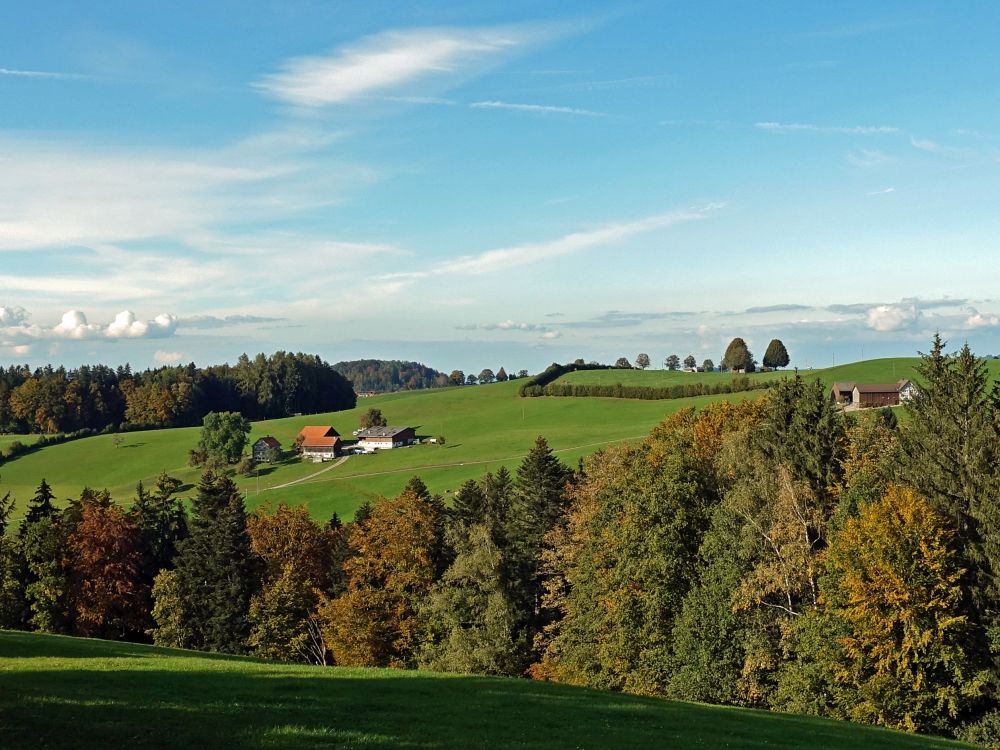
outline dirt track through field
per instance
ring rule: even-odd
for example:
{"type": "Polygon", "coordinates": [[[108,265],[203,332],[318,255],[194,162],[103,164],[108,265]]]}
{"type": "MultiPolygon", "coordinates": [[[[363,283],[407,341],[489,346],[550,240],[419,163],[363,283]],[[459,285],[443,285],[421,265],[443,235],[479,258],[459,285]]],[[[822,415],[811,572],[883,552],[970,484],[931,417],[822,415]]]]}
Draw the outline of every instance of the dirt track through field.
{"type": "MultiPolygon", "coordinates": [[[[492,464],[515,460],[523,459],[527,453],[512,457],[419,466],[394,469],[389,470],[332,477],[311,481],[316,477],[337,467],[347,460],[347,456],[316,473],[283,484],[261,489],[261,492],[280,489],[297,484],[336,481],[365,478],[408,472],[415,474],[425,470],[492,464]]],[[[595,447],[648,437],[648,433],[642,435],[632,436],[574,446],[553,450],[555,454],[586,448],[595,447]]]]}
{"type": "Polygon", "coordinates": [[[338,467],[347,461],[350,456],[344,456],[322,469],[312,474],[281,484],[266,488],[263,491],[286,488],[298,484],[305,482],[338,467]]]}

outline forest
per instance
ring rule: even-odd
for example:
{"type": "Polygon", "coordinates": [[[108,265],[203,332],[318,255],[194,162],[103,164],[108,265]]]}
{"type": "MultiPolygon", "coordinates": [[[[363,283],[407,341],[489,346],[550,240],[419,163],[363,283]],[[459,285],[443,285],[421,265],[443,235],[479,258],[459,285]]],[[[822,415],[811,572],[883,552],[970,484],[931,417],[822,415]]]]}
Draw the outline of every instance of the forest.
{"type": "Polygon", "coordinates": [[[420,363],[411,361],[365,359],[339,362],[333,365],[334,369],[352,382],[356,391],[379,393],[447,386],[451,384],[447,375],[420,363]]]}
{"type": "Polygon", "coordinates": [[[16,366],[0,369],[0,432],[53,434],[109,430],[199,425],[207,412],[234,411],[249,419],[279,418],[298,413],[315,413],[353,408],[357,400],[350,382],[318,356],[280,351],[268,356],[259,353],[254,359],[242,354],[236,363],[200,368],[193,364],[157,368],[133,373],[128,365],[116,368],[100,365],[71,369],[47,367],[35,369],[16,366]]]}
{"type": "MultiPolygon", "coordinates": [[[[919,366],[919,388],[904,418],[889,410],[847,415],[831,405],[826,387],[794,375],[755,399],[715,404],[670,415],[640,443],[612,446],[569,468],[539,439],[514,474],[502,469],[462,485],[448,504],[414,478],[399,496],[364,505],[350,522],[311,519],[307,508],[279,505],[247,513],[240,493],[226,473],[205,472],[189,514],[177,497],[178,483],[164,474],[151,490],[139,485],[131,508],[118,507],[104,492],[87,489],[60,511],[43,480],[18,526],[0,539],[0,627],[123,639],[323,665],[380,666],[528,677],[640,694],[824,716],[999,745],[1000,615],[995,571],[1000,564],[999,399],[982,362],[966,347],[949,355],[938,338],[919,366]]],[[[0,501],[0,528],[12,518],[13,497],[0,501]]]]}

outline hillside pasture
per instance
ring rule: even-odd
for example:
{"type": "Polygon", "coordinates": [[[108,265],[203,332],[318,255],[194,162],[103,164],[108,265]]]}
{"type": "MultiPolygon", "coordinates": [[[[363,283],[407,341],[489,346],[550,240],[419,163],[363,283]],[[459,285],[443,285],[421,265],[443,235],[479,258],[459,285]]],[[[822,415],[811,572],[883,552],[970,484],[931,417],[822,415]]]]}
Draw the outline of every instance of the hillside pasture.
{"type": "Polygon", "coordinates": [[[962,748],[968,746],[949,741],[816,718],[644,698],[528,680],[464,676],[381,669],[319,668],[121,643],[4,631],[0,631],[0,743],[7,750],[137,748],[418,748],[441,750],[476,748],[557,750],[563,748],[801,748],[903,750],[962,748]]]}

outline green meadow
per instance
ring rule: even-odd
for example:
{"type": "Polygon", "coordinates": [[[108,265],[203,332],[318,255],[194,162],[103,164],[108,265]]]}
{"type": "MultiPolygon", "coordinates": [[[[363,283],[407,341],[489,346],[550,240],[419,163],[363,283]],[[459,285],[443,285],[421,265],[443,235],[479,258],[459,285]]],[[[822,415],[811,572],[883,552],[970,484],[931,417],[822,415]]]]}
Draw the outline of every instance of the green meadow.
{"type": "Polygon", "coordinates": [[[0,631],[0,745],[7,750],[51,748],[90,750],[118,747],[169,748],[406,748],[442,750],[476,748],[558,749],[563,748],[800,748],[898,750],[969,747],[955,742],[814,718],[646,698],[525,680],[377,669],[317,668],[122,643],[5,631],[0,631]]]}
{"type": "MultiPolygon", "coordinates": [[[[426,444],[369,455],[350,456],[344,462],[317,464],[292,459],[261,467],[257,476],[237,479],[250,507],[269,502],[307,503],[315,516],[324,518],[335,512],[348,519],[364,500],[398,493],[412,475],[419,475],[432,491],[446,496],[464,481],[504,466],[513,469],[541,434],[564,461],[574,466],[579,458],[614,442],[642,439],[664,416],[686,407],[701,407],[712,401],[758,397],[761,392],[654,401],[599,398],[521,398],[516,394],[523,380],[479,386],[403,392],[360,400],[353,410],[254,423],[250,441],[270,433],[288,448],[304,424],[330,424],[348,439],[365,409],[379,407],[391,424],[416,426],[420,438],[445,436],[445,445],[426,444]]],[[[188,451],[197,445],[200,427],[124,433],[120,446],[108,434],[43,448],[0,466],[0,492],[12,491],[21,509],[43,477],[61,499],[78,496],[83,487],[108,488],[119,502],[129,502],[137,482],[153,483],[162,470],[185,481],[184,493],[191,494],[200,472],[187,466],[188,451]]],[[[701,380],[721,383],[731,374],[624,370],[572,372],[563,378],[570,382],[661,386],[701,380]]],[[[915,357],[866,361],[821,370],[801,371],[803,377],[816,377],[827,384],[839,379],[886,383],[913,376],[915,357]]],[[[787,371],[751,375],[755,378],[777,379],[792,374],[787,371]]],[[[1000,360],[988,363],[995,377],[1000,377],[1000,360]]],[[[8,442],[25,436],[2,436],[8,442]]]]}
{"type": "MultiPolygon", "coordinates": [[[[513,469],[541,434],[566,462],[574,465],[580,457],[611,443],[641,438],[669,413],[690,406],[700,407],[723,396],[666,401],[632,401],[608,399],[523,399],[517,396],[518,381],[481,386],[404,392],[360,400],[357,409],[254,423],[250,441],[270,433],[288,448],[303,425],[328,423],[349,439],[362,413],[373,406],[381,409],[391,424],[414,425],[420,438],[445,436],[445,445],[424,444],[367,455],[350,456],[342,463],[315,464],[292,458],[275,465],[261,466],[259,476],[237,479],[251,507],[267,502],[307,503],[316,517],[327,517],[334,511],[348,518],[361,503],[376,496],[397,494],[413,474],[420,475],[432,491],[447,495],[464,481],[504,465],[513,469]]],[[[43,477],[48,481],[60,499],[76,496],[84,486],[108,488],[119,501],[128,502],[138,481],[152,483],[162,470],[185,481],[184,493],[192,491],[200,472],[187,466],[188,451],[197,445],[200,428],[177,429],[122,433],[122,443],[116,447],[111,435],[96,436],[37,450],[0,466],[0,489],[13,492],[21,507],[43,477]]]]}

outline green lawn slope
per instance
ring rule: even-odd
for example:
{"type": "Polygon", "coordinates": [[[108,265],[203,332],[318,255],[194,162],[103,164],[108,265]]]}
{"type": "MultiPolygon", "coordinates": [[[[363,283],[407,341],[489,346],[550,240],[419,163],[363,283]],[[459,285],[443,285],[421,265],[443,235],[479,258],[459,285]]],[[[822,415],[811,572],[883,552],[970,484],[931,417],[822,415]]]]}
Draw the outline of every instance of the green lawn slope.
{"type": "Polygon", "coordinates": [[[0,745],[6,750],[42,748],[82,749],[135,748],[421,748],[440,750],[478,748],[595,748],[810,748],[876,750],[968,747],[959,743],[813,718],[641,698],[531,681],[372,669],[314,668],[110,642],[0,631],[0,745]]]}
{"type": "MultiPolygon", "coordinates": [[[[361,503],[375,496],[397,494],[413,474],[420,474],[432,491],[447,494],[466,480],[503,465],[514,468],[540,435],[545,436],[561,458],[569,464],[609,443],[642,438],[666,415],[687,406],[702,406],[723,396],[667,401],[626,401],[610,399],[524,399],[517,396],[518,381],[491,385],[395,393],[362,400],[354,410],[254,423],[250,440],[270,433],[288,447],[305,424],[331,424],[348,439],[364,411],[373,406],[381,409],[391,423],[415,426],[420,437],[445,436],[446,445],[426,444],[369,455],[351,456],[342,465],[315,464],[294,459],[262,468],[258,477],[237,479],[251,507],[264,502],[307,503],[316,517],[327,518],[333,511],[348,518],[361,503]]],[[[183,493],[190,494],[200,472],[187,466],[188,451],[197,444],[200,427],[124,433],[122,444],[116,448],[109,434],[47,447],[0,465],[0,495],[9,490],[17,497],[19,513],[42,477],[49,482],[60,499],[77,496],[84,486],[110,489],[118,501],[128,502],[138,480],[150,484],[164,470],[187,483],[183,493]]],[[[747,394],[737,394],[728,398],[745,398],[747,394]]]]}

